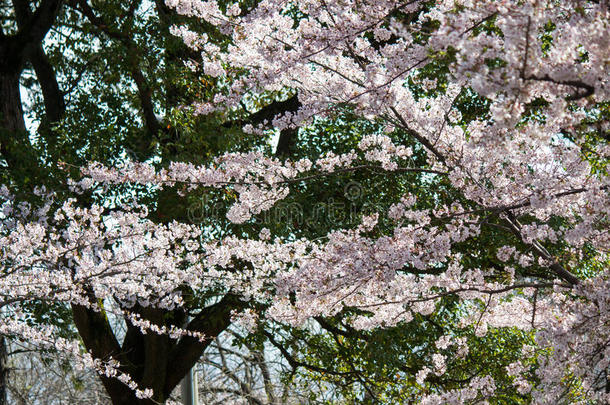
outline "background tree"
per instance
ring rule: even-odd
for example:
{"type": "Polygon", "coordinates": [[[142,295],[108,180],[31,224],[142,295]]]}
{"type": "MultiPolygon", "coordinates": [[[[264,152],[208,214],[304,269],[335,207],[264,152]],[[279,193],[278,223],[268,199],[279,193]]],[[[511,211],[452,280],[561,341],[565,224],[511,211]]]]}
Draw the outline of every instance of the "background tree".
{"type": "Polygon", "coordinates": [[[607,285],[607,138],[606,56],[597,28],[607,26],[605,3],[556,9],[547,4],[509,4],[457,5],[452,2],[268,3],[264,4],[105,2],[101,5],[78,0],[70,2],[15,3],[5,11],[2,52],[11,56],[3,69],[3,119],[4,195],[2,288],[7,321],[1,333],[66,352],[98,371],[113,403],[165,402],[179,380],[217,336],[239,317],[246,323],[259,314],[282,324],[260,323],[260,331],[243,341],[259,352],[265,339],[285,357],[295,382],[323,372],[339,397],[363,401],[445,402],[603,399],[606,364],[605,324],[603,285],[607,285]],[[33,92],[32,121],[40,126],[33,135],[26,134],[18,88],[19,77],[33,92]],[[394,343],[391,359],[369,344],[384,338],[394,343]],[[69,343],[75,331],[93,359],[69,343]],[[310,330],[292,329],[308,318],[317,319],[310,330]],[[113,316],[124,320],[124,336],[109,321],[113,316]],[[494,354],[489,362],[476,362],[481,353],[494,354]],[[71,317],[76,329],[56,326],[71,317]],[[35,67],[46,58],[53,70],[35,67]]]}
{"type": "Polygon", "coordinates": [[[75,403],[91,405],[106,404],[111,403],[95,373],[88,370],[75,372],[62,354],[47,352],[41,353],[37,347],[30,347],[20,344],[13,344],[9,349],[8,403],[20,405],[35,404],[68,404],[75,403]]]}

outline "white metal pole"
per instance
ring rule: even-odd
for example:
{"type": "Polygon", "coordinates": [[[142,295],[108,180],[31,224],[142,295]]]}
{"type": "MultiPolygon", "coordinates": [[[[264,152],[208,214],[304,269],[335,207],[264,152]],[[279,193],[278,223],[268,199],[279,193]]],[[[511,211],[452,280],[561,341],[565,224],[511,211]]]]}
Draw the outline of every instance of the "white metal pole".
{"type": "Polygon", "coordinates": [[[195,369],[192,367],[183,379],[181,383],[181,393],[182,403],[185,405],[198,405],[198,394],[197,379],[195,373],[195,369]]]}

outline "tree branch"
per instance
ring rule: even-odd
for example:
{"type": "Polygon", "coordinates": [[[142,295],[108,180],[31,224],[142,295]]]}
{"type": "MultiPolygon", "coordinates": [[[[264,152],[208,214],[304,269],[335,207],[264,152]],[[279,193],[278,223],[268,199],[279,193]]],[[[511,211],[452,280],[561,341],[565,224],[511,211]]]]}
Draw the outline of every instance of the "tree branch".
{"type": "Polygon", "coordinates": [[[535,240],[530,243],[526,241],[521,232],[521,225],[513,214],[509,211],[507,211],[505,220],[515,235],[525,243],[533,248],[536,253],[551,263],[548,267],[552,270],[562,279],[566,281],[571,285],[576,285],[580,283],[580,280],[561,265],[555,259],[539,242],[535,240]]]}
{"type": "MultiPolygon", "coordinates": [[[[12,40],[16,49],[24,50],[28,46],[40,44],[54,23],[64,0],[42,0],[37,9],[21,24],[17,33],[12,40]]],[[[27,10],[29,13],[29,2],[22,0],[13,0],[13,4],[15,8],[15,13],[21,13],[27,10]]]]}
{"type": "Polygon", "coordinates": [[[173,347],[168,355],[168,362],[167,373],[164,390],[165,396],[168,398],[170,393],[188,371],[197,361],[203,352],[215,338],[231,324],[231,312],[236,309],[243,309],[248,305],[233,294],[227,294],[217,303],[203,309],[195,317],[188,325],[186,329],[192,331],[196,331],[204,334],[208,339],[203,342],[196,338],[189,336],[183,336],[175,346],[173,347]]]}
{"type": "Polygon", "coordinates": [[[89,5],[86,0],[70,0],[70,6],[79,11],[95,26],[110,38],[119,41],[127,48],[127,52],[129,56],[129,68],[131,76],[135,83],[138,90],[138,97],[141,105],[144,122],[151,137],[157,134],[162,128],[155,115],[151,88],[148,84],[144,75],[139,67],[140,52],[131,37],[120,31],[112,29],[101,17],[96,16],[93,10],[89,5]]]}
{"type": "Polygon", "coordinates": [[[594,94],[595,90],[594,86],[578,80],[558,80],[551,78],[547,73],[543,76],[530,75],[524,78],[526,80],[543,81],[553,83],[559,85],[563,85],[575,87],[584,91],[578,92],[568,96],[566,99],[570,101],[573,101],[588,97],[593,94],[594,94]]]}

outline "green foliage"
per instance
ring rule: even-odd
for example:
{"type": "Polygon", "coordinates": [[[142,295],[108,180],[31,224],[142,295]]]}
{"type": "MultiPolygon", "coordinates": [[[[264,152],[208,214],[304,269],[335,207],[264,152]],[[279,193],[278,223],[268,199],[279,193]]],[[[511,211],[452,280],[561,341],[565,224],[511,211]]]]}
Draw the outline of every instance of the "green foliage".
{"type": "MultiPolygon", "coordinates": [[[[197,117],[189,106],[196,101],[210,101],[228,85],[203,74],[200,65],[191,71],[183,62],[198,56],[168,32],[171,24],[187,24],[224,49],[230,40],[206,23],[169,13],[156,3],[136,1],[132,11],[128,2],[112,0],[93,3],[94,13],[105,23],[100,27],[70,7],[64,7],[55,29],[44,46],[64,94],[67,107],[62,120],[31,135],[34,154],[24,148],[19,157],[24,163],[20,171],[1,172],[3,183],[18,184],[27,195],[32,184],[47,184],[55,190],[68,173],[77,178],[77,167],[95,160],[112,166],[130,160],[150,162],[161,169],[174,160],[209,165],[220,153],[256,150],[273,155],[272,139],[278,134],[250,135],[241,130],[252,112],[293,95],[288,90],[249,98],[242,109],[197,117]],[[155,122],[145,116],[148,102],[155,122]],[[74,166],[59,168],[60,161],[74,166]]],[[[476,337],[473,328],[459,328],[459,321],[465,310],[453,296],[442,298],[431,315],[385,329],[359,331],[348,326],[347,319],[365,313],[346,308],[339,316],[299,328],[268,323],[235,343],[260,348],[272,341],[294,358],[287,360],[293,370],[283,376],[285,383],[307,386],[317,380],[322,389],[310,393],[311,401],[355,403],[412,404],[426,394],[459,388],[476,376],[489,375],[495,379],[498,389],[490,404],[525,404],[531,399],[517,392],[505,368],[520,359],[522,346],[533,343],[532,333],[506,328],[491,329],[483,338],[476,337]],[[421,385],[414,376],[424,367],[433,367],[431,356],[439,351],[434,342],[446,335],[467,341],[469,352],[460,354],[456,345],[440,351],[448,357],[448,372],[441,376],[432,375],[421,385]]],[[[427,174],[385,172],[369,169],[325,175],[291,185],[293,192],[277,206],[238,226],[226,220],[226,212],[235,199],[233,190],[201,190],[180,195],[180,186],[160,192],[139,186],[120,186],[80,199],[81,205],[101,200],[108,209],[136,201],[148,205],[151,219],[162,222],[177,220],[199,223],[207,237],[218,238],[229,235],[255,238],[262,228],[269,228],[272,234],[288,239],[305,238],[323,240],[331,230],[359,223],[362,216],[374,212],[384,213],[405,194],[417,195],[416,209],[432,209],[458,202],[466,208],[477,206],[459,194],[445,177],[427,174]]],[[[305,157],[314,159],[328,152],[339,154],[354,150],[364,135],[384,133],[383,123],[364,119],[347,106],[325,119],[317,119],[294,134],[289,158],[295,161],[305,157]]],[[[516,243],[524,253],[528,248],[500,229],[498,216],[490,215],[481,233],[455,246],[463,254],[459,263],[467,269],[503,267],[495,254],[500,247],[516,243]]],[[[565,138],[580,142],[585,157],[600,174],[608,170],[608,158],[592,152],[599,143],[609,140],[610,103],[601,103],[594,109],[587,111],[580,127],[565,130],[565,138]]],[[[417,99],[445,93],[457,52],[451,49],[429,56],[431,61],[405,82],[417,99]],[[424,79],[436,82],[433,88],[425,89],[421,84],[424,79]]],[[[60,326],[64,337],[75,337],[69,307],[33,301],[26,306],[32,323],[60,326]]],[[[463,88],[452,107],[461,114],[457,126],[488,116],[489,100],[469,88],[463,88]]],[[[30,70],[21,81],[31,100],[26,112],[35,126],[45,121],[45,107],[39,86],[30,70]]],[[[184,287],[188,310],[194,313],[212,302],[224,289],[197,291],[184,287]]],[[[426,153],[405,131],[395,130],[388,134],[395,143],[413,148],[413,167],[426,167],[426,153]]],[[[593,250],[573,272],[585,278],[608,264],[595,261],[593,250]]],[[[575,259],[565,243],[545,243],[545,248],[566,263],[575,259]]],[[[543,276],[549,270],[541,266],[524,268],[512,258],[509,262],[519,276],[543,276]]],[[[525,120],[542,120],[539,110],[548,104],[542,97],[526,105],[525,120]]],[[[415,35],[415,43],[425,43],[439,22],[427,21],[415,35]]],[[[376,236],[391,235],[395,223],[382,214],[376,236]]],[[[482,32],[499,34],[493,16],[475,28],[472,35],[482,32]]],[[[540,35],[544,38],[543,51],[550,49],[555,27],[548,24],[540,35]]],[[[168,313],[164,320],[170,325],[188,314],[168,313]]],[[[571,225],[555,217],[550,223],[554,230],[571,225]]],[[[297,21],[306,17],[289,6],[286,12],[297,21]]],[[[240,1],[241,10],[249,10],[257,1],[240,1]]],[[[503,60],[488,60],[489,68],[502,66],[503,60]]],[[[395,11],[406,22],[415,17],[395,11]]],[[[428,271],[443,272],[446,263],[428,271]]],[[[234,76],[244,73],[227,67],[234,76]]],[[[415,269],[405,267],[402,271],[416,273],[415,269]]],[[[77,390],[83,383],[72,381],[77,390]]],[[[18,142],[8,146],[19,150],[18,142]]],[[[439,230],[447,226],[438,220],[439,230]]]]}

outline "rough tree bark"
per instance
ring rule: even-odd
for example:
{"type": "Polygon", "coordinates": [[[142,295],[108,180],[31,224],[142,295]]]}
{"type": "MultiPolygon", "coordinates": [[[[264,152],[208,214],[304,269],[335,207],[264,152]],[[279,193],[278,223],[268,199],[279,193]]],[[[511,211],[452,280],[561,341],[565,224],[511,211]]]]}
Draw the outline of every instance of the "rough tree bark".
{"type": "MultiPolygon", "coordinates": [[[[212,340],[231,324],[231,311],[246,306],[236,296],[226,295],[220,301],[203,309],[186,325],[186,329],[203,333],[208,339],[202,342],[192,337],[184,336],[178,339],[173,339],[166,335],[160,335],[153,333],[142,334],[139,328],[129,324],[123,344],[119,344],[103,311],[97,312],[82,306],[72,305],[74,320],[85,347],[94,356],[103,360],[114,359],[120,362],[120,371],[128,373],[141,389],[149,388],[154,391],[153,399],[138,399],[134,392],[115,378],[101,377],[102,382],[114,405],[151,405],[165,401],[184,376],[196,363],[212,340]]],[[[162,325],[165,311],[152,309],[140,309],[141,315],[158,325],[162,325]]]]}

